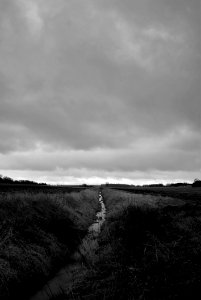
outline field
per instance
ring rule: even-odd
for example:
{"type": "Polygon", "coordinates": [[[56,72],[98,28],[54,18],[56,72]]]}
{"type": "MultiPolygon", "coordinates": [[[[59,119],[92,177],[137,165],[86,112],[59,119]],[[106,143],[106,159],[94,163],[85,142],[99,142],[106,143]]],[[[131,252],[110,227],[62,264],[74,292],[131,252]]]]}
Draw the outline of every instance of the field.
{"type": "MultiPolygon", "coordinates": [[[[201,280],[201,188],[184,187],[130,188],[121,187],[117,189],[100,186],[99,188],[70,193],[62,192],[22,192],[2,193],[0,200],[1,243],[0,256],[0,285],[1,299],[16,299],[16,294],[20,295],[20,299],[28,299],[30,295],[40,288],[48,279],[54,277],[56,271],[66,265],[66,274],[70,273],[70,268],[75,262],[71,255],[77,248],[86,233],[88,227],[94,222],[96,213],[100,208],[98,202],[98,191],[101,191],[106,208],[106,219],[99,234],[94,241],[96,247],[89,243],[87,253],[72,272],[57,295],[50,294],[46,299],[62,300],[69,299],[75,300],[82,299],[123,299],[151,300],[184,299],[196,299],[196,292],[200,292],[201,280]]],[[[32,299],[44,299],[36,297],[32,299]]]]}
{"type": "Polygon", "coordinates": [[[69,262],[71,255],[86,233],[89,226],[93,221],[98,207],[98,195],[96,190],[84,190],[80,192],[66,193],[65,189],[61,192],[57,189],[50,193],[46,191],[36,188],[34,192],[27,187],[22,191],[18,191],[4,192],[0,194],[0,299],[16,299],[18,297],[22,299],[33,293],[45,283],[48,278],[52,276],[60,267],[69,262]]]}
{"type": "MultiPolygon", "coordinates": [[[[103,189],[103,196],[107,210],[107,217],[99,238],[99,249],[91,255],[90,266],[83,274],[83,278],[77,278],[79,282],[69,294],[64,293],[54,299],[60,300],[71,299],[141,299],[145,300],[150,299],[156,300],[169,299],[197,299],[195,294],[200,292],[201,278],[201,213],[200,190],[195,190],[198,196],[197,200],[193,197],[192,204],[190,201],[190,189],[186,197],[178,199],[178,195],[185,194],[186,196],[186,191],[181,188],[176,193],[177,198],[172,198],[168,197],[165,190],[163,192],[166,197],[158,195],[154,191],[154,195],[136,194],[120,191],[108,189],[103,189]]],[[[173,189],[169,192],[174,196],[173,189]]]]}
{"type": "Polygon", "coordinates": [[[140,187],[124,186],[120,186],[116,187],[114,184],[113,188],[116,189],[132,193],[157,195],[173,197],[175,198],[187,200],[191,203],[195,201],[196,205],[198,202],[198,200],[201,200],[201,187],[197,187],[195,188],[190,185],[189,186],[177,187],[140,187]]]}
{"type": "Polygon", "coordinates": [[[87,189],[85,188],[90,188],[90,186],[81,185],[83,186],[77,185],[71,185],[73,186],[67,185],[66,186],[64,185],[57,186],[51,185],[31,185],[25,184],[27,185],[13,184],[0,184],[0,194],[2,193],[21,192],[19,191],[23,192],[27,191],[29,193],[37,193],[41,192],[45,193],[54,194],[60,193],[58,194],[64,193],[77,192],[87,189]]]}

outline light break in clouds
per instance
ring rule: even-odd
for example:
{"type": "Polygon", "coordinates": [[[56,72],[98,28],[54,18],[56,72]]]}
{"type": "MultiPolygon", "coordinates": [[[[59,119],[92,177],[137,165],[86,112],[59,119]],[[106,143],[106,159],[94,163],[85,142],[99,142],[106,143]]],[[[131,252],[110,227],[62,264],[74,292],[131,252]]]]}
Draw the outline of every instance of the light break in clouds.
{"type": "Polygon", "coordinates": [[[183,180],[188,181],[200,176],[201,165],[200,160],[201,155],[200,58],[200,0],[194,0],[106,0],[0,0],[0,173],[19,179],[23,178],[58,183],[66,183],[123,182],[134,183],[183,180]]]}

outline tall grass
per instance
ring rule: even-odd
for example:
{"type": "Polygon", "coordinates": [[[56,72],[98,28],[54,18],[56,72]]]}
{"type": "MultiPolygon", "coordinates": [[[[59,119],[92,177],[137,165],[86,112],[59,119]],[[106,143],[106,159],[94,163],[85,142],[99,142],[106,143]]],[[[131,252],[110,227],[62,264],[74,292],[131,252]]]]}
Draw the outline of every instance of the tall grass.
{"type": "Polygon", "coordinates": [[[85,190],[79,193],[52,194],[38,193],[35,194],[27,192],[0,195],[0,299],[16,299],[18,295],[20,299],[33,292],[47,280],[59,267],[70,259],[70,256],[86,233],[89,225],[92,223],[98,208],[98,195],[97,191],[85,190]]]}
{"type": "Polygon", "coordinates": [[[133,195],[123,192],[111,190],[103,190],[103,195],[106,205],[108,214],[99,239],[99,250],[96,256],[96,260],[93,266],[83,278],[82,282],[72,291],[72,295],[62,295],[59,299],[151,299],[155,300],[170,299],[196,299],[196,292],[200,291],[201,277],[201,209],[199,205],[195,209],[195,205],[191,206],[181,201],[154,196],[150,196],[133,195]]]}

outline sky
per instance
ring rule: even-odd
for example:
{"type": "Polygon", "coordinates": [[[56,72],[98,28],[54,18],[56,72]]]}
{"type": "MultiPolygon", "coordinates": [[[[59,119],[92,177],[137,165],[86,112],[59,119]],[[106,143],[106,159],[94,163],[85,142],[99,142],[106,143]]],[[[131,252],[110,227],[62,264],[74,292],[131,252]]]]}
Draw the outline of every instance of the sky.
{"type": "Polygon", "coordinates": [[[116,182],[134,184],[183,181],[192,181],[196,178],[201,178],[201,119],[200,28],[201,24],[200,9],[200,0],[62,0],[0,0],[0,174],[14,178],[67,184],[116,182]]]}

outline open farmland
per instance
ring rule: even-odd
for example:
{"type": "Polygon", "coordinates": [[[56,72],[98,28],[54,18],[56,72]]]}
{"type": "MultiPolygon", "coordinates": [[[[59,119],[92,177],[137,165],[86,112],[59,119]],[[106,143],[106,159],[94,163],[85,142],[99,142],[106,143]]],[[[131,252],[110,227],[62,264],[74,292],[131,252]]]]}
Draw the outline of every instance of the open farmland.
{"type": "Polygon", "coordinates": [[[98,188],[69,193],[56,191],[52,192],[36,192],[24,190],[20,192],[2,193],[0,197],[1,238],[0,261],[0,287],[1,299],[16,299],[16,294],[22,299],[40,300],[117,299],[157,300],[178,299],[195,299],[196,292],[199,292],[201,283],[201,213],[200,188],[183,187],[171,188],[138,188],[136,193],[133,189],[122,190],[102,186],[98,188]],[[97,222],[93,226],[97,231],[95,235],[85,235],[97,217],[97,222]],[[99,196],[104,216],[97,213],[100,209],[99,196]],[[100,221],[103,227],[97,227],[100,221]]]}
{"type": "Polygon", "coordinates": [[[201,300],[201,73],[200,33],[201,25],[201,0],[0,0],[0,300],[201,300]]]}
{"type": "Polygon", "coordinates": [[[185,186],[173,187],[169,186],[157,187],[149,187],[151,186],[145,187],[141,187],[118,185],[112,185],[111,188],[112,188],[123,191],[132,193],[156,195],[167,196],[180,199],[187,200],[192,203],[194,200],[196,204],[198,204],[200,200],[201,203],[201,187],[195,187],[195,188],[190,185],[185,186]]]}
{"type": "Polygon", "coordinates": [[[52,185],[26,184],[0,184],[0,193],[22,192],[35,193],[41,193],[39,192],[51,194],[77,192],[90,188],[90,186],[80,185],[52,185]]]}

